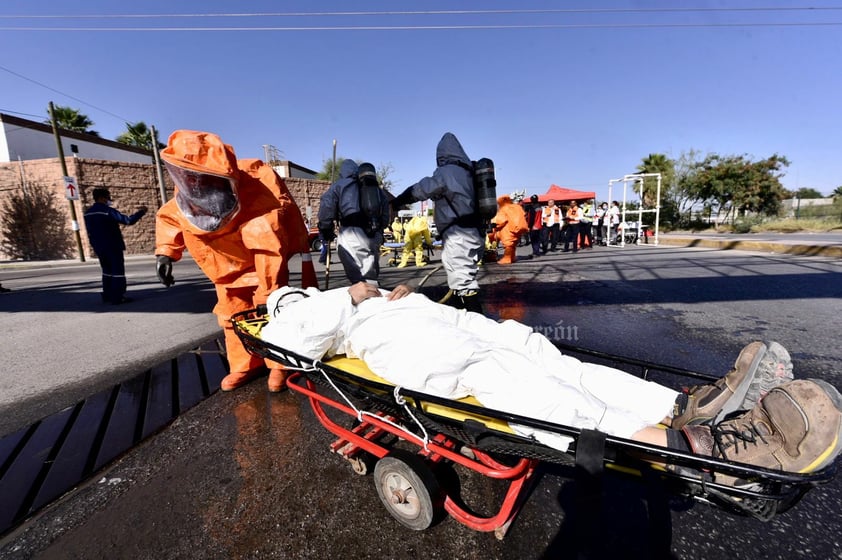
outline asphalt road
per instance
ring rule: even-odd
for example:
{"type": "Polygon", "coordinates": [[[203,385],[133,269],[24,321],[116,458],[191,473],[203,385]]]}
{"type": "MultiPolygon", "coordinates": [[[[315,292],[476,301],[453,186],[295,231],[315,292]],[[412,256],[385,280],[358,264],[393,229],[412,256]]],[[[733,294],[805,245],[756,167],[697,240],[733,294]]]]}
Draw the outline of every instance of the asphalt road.
{"type": "MultiPolygon", "coordinates": [[[[184,414],[171,425],[0,542],[2,558],[320,558],[337,556],[363,558],[453,558],[518,559],[571,557],[577,537],[571,520],[572,486],[554,466],[544,466],[525,506],[503,542],[445,519],[424,533],[412,532],[395,523],[380,503],[370,477],[355,476],[346,464],[326,450],[333,438],[317,423],[306,402],[292,394],[269,395],[261,379],[231,394],[216,394],[184,414]]],[[[839,259],[659,246],[629,246],[546,256],[507,267],[484,267],[489,311],[499,317],[515,318],[557,339],[590,348],[711,373],[725,372],[744,343],[757,339],[776,339],[792,351],[796,376],[819,377],[842,388],[842,349],[837,340],[842,320],[842,263],[839,259]]],[[[0,282],[16,291],[1,296],[5,356],[31,351],[39,355],[0,386],[2,397],[20,376],[58,378],[128,354],[145,362],[188,343],[185,338],[213,332],[210,286],[196,275],[183,274],[182,292],[168,292],[154,284],[150,259],[129,272],[131,290],[143,298],[118,310],[96,308],[97,270],[43,272],[24,279],[7,270],[0,271],[0,282]],[[105,323],[105,343],[91,347],[94,323],[105,323]],[[38,338],[39,346],[25,345],[8,322],[38,338]],[[47,296],[48,303],[26,293],[30,290],[47,296]],[[53,342],[55,337],[69,337],[74,344],[53,342]],[[9,305],[9,296],[23,302],[9,305]]],[[[606,487],[602,549],[617,558],[650,558],[665,537],[673,558],[840,558],[842,483],[838,480],[811,491],[795,508],[767,522],[731,515],[702,504],[673,503],[667,520],[655,528],[645,525],[646,512],[638,484],[606,487]]],[[[501,490],[495,482],[469,475],[462,483],[462,496],[481,511],[494,506],[501,490]]],[[[416,281],[432,269],[385,269],[384,282],[416,281]]],[[[121,372],[106,374],[112,381],[134,367],[125,359],[121,372]]],[[[431,287],[444,285],[441,270],[426,282],[431,287]]],[[[332,286],[340,286],[341,268],[332,268],[332,286]]],[[[431,350],[419,340],[418,360],[431,350]]],[[[44,391],[26,382],[28,392],[44,391]]],[[[47,397],[38,411],[51,408],[47,397]]]]}

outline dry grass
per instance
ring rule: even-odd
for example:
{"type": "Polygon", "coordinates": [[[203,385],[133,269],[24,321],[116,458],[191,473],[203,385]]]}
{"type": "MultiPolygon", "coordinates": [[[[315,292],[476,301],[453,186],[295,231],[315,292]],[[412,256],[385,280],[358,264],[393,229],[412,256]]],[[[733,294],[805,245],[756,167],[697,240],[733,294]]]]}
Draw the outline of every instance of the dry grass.
{"type": "Polygon", "coordinates": [[[750,231],[754,233],[769,232],[781,232],[785,233],[800,232],[805,232],[820,233],[834,231],[842,231],[842,222],[838,219],[803,218],[804,219],[785,218],[752,225],[750,231]]]}

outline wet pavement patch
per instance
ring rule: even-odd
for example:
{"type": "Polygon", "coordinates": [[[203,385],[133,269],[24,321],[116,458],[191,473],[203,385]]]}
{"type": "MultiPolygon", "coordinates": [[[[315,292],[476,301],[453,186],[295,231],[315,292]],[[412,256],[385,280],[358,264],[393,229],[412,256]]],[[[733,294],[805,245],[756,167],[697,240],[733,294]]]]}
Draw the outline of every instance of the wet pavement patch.
{"type": "Polygon", "coordinates": [[[223,339],[211,339],[197,348],[143,372],[128,380],[0,439],[0,535],[6,533],[144,440],[162,429],[182,413],[217,391],[227,371],[223,339]]]}

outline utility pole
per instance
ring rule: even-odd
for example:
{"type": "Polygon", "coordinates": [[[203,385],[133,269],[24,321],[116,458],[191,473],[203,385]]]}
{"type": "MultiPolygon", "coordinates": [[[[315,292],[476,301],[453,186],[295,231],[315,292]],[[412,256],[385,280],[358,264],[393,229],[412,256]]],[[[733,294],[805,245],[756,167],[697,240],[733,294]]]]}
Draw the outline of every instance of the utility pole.
{"type": "Polygon", "coordinates": [[[331,185],[335,181],[336,165],[336,149],[337,143],[336,139],[333,139],[333,152],[331,170],[330,177],[331,185]]]}
{"type": "Polygon", "coordinates": [[[156,167],[157,177],[161,199],[161,206],[163,206],[167,201],[166,189],[163,172],[162,163],[159,156],[157,131],[154,126],[151,126],[152,146],[153,156],[156,167]]]}
{"type": "MultiPolygon", "coordinates": [[[[56,121],[53,102],[49,101],[49,107],[50,117],[57,146],[58,155],[61,166],[63,177],[67,177],[68,173],[61,141],[56,121]]],[[[75,206],[73,200],[68,200],[72,223],[72,228],[74,232],[77,249],[81,263],[86,261],[80,233],[80,228],[77,217],[75,206]]]]}

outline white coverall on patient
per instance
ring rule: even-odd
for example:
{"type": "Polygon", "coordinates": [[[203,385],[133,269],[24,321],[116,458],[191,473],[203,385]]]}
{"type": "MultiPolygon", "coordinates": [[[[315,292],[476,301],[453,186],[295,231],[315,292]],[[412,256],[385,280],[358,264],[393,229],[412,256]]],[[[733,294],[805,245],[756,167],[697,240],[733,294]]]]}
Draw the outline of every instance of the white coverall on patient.
{"type": "MultiPolygon", "coordinates": [[[[314,288],[305,290],[311,296],[278,308],[277,303],[282,293],[298,290],[285,287],[273,292],[268,301],[270,319],[260,336],[272,344],[315,360],[342,354],[363,360],[374,373],[398,386],[444,398],[457,399],[471,395],[488,408],[583,429],[595,429],[614,436],[629,438],[644,427],[655,425],[670,415],[678,392],[613,368],[583,362],[562,354],[546,337],[515,321],[497,322],[482,315],[435,303],[419,293],[389,302],[385,297],[367,299],[355,307],[346,287],[322,292],[314,288]]],[[[512,424],[513,431],[565,451],[572,438],[512,424]]]]}

